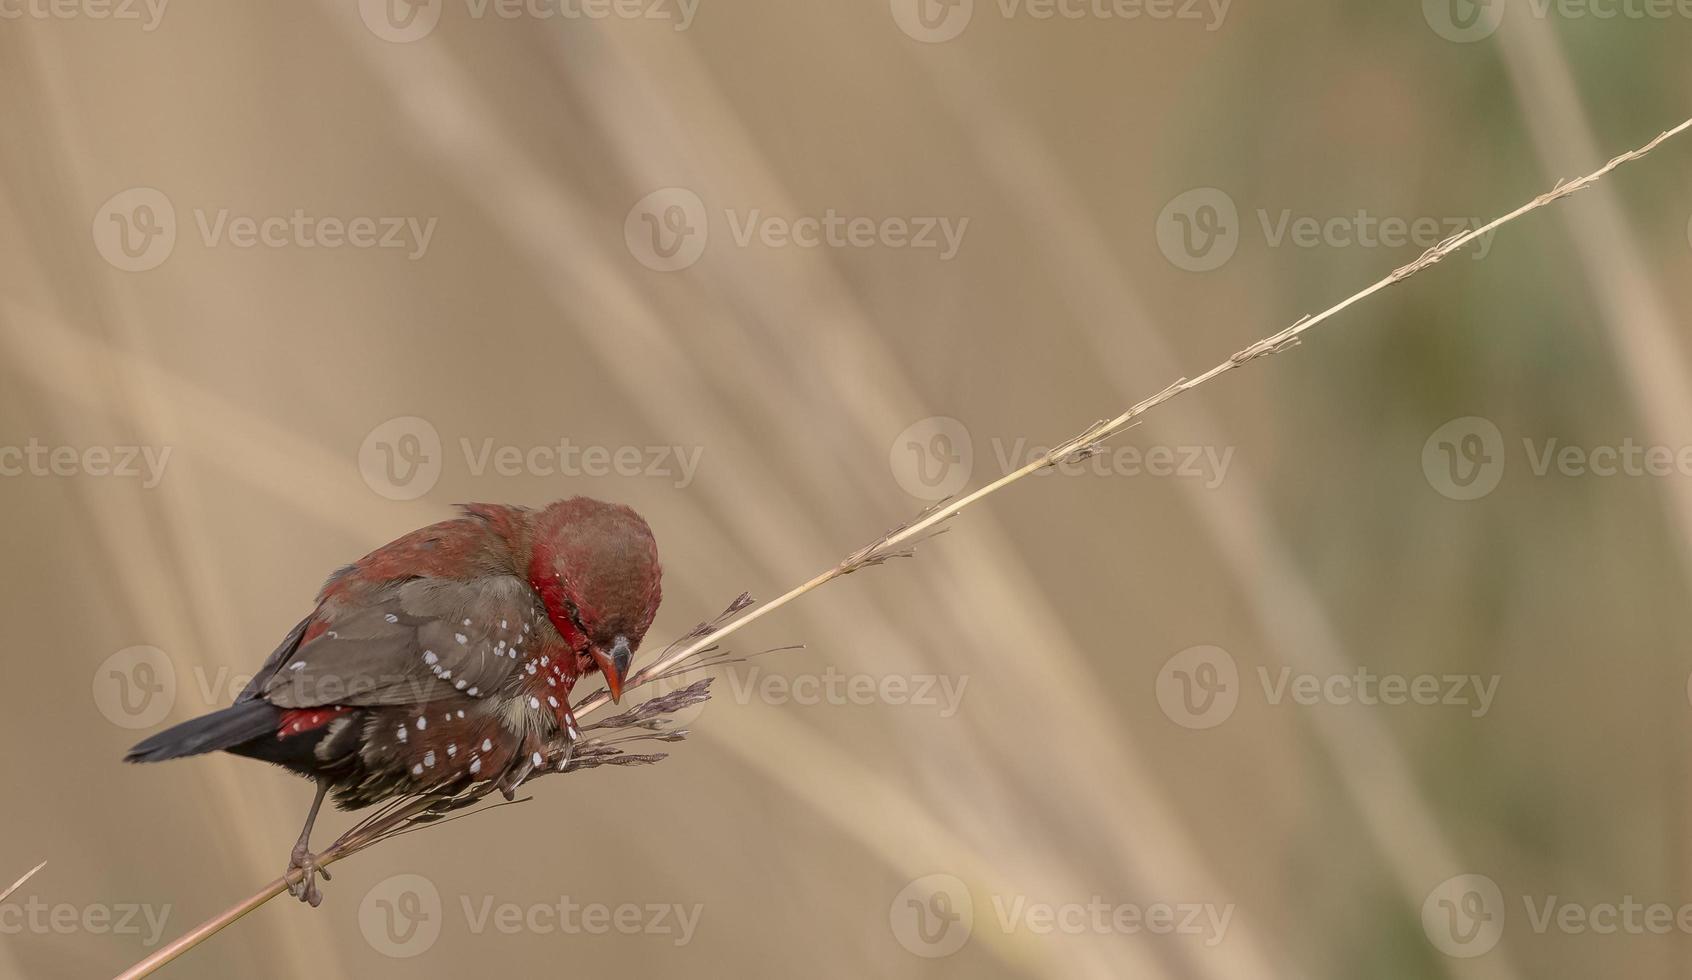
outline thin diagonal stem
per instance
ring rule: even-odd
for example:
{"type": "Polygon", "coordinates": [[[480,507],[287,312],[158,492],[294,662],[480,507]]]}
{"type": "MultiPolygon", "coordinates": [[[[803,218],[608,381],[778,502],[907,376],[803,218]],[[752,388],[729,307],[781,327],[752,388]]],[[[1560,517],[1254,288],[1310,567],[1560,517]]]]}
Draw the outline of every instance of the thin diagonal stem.
{"type": "MultiPolygon", "coordinates": [[[[1309,316],[1246,347],[1196,377],[1180,379],[1110,420],[1098,422],[1040,457],[961,498],[925,512],[919,518],[891,532],[799,586],[686,643],[671,648],[632,675],[625,686],[631,688],[655,679],[673,666],[804,595],[854,571],[887,559],[972,505],[1014,483],[1080,453],[1088,453],[1101,442],[1123,432],[1147,412],[1252,361],[1294,347],[1304,333],[1353,306],[1435,264],[1503,226],[1592,185],[1622,165],[1640,159],[1670,139],[1692,128],[1691,118],[1635,149],[1619,155],[1589,174],[1558,186],[1493,221],[1442,241],[1411,262],[1314,316],[1309,316]]],[[[609,701],[605,692],[596,692],[574,710],[579,718],[592,713],[609,701]]]]}
{"type": "MultiPolygon", "coordinates": [[[[1368,298],[1420,272],[1506,224],[1593,185],[1624,164],[1640,159],[1668,140],[1692,128],[1691,117],[1638,148],[1615,157],[1591,173],[1560,185],[1485,225],[1443,241],[1413,261],[1327,309],[1249,345],[1196,377],[1182,378],[1111,419],[1097,422],[1041,457],[959,499],[924,512],[918,518],[886,534],[811,579],[776,598],[694,632],[689,640],[673,645],[630,676],[624,688],[631,690],[661,677],[673,667],[715,645],[729,635],[840,577],[909,552],[908,548],[975,503],[1035,473],[1080,454],[1090,453],[1103,441],[1123,432],[1149,411],[1238,367],[1296,345],[1304,333],[1368,298]]],[[[287,889],[300,875],[295,870],[170,943],[118,976],[117,980],[136,980],[149,975],[287,889]]],[[[427,797],[365,821],[319,856],[318,866],[326,866],[387,837],[429,807],[427,797]]],[[[574,709],[579,720],[610,703],[602,690],[590,696],[574,709]]]]}

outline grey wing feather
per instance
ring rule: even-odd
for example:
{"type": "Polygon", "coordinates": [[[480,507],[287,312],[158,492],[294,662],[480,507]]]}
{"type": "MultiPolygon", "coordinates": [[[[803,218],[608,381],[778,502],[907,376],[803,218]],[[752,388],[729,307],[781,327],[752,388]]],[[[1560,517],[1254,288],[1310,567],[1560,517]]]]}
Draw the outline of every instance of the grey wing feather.
{"type": "Polygon", "coordinates": [[[358,608],[338,613],[327,632],[299,645],[262,683],[263,696],[271,703],[290,708],[329,705],[382,705],[424,703],[455,696],[478,698],[496,695],[513,683],[522,669],[524,646],[534,649],[538,618],[544,615],[528,584],[512,576],[490,576],[468,582],[438,579],[412,579],[394,586],[358,608]]]}
{"type": "Polygon", "coordinates": [[[308,616],[295,626],[268,658],[237,698],[234,703],[241,703],[254,700],[260,697],[266,684],[287,661],[299,645],[304,633],[315,616],[308,616]]]}

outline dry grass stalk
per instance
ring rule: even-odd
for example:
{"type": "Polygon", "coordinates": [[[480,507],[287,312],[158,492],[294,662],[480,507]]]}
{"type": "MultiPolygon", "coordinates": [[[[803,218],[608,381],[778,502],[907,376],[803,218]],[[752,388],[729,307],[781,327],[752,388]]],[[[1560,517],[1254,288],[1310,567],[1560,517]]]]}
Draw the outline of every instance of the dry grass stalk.
{"type": "MultiPolygon", "coordinates": [[[[931,507],[910,522],[889,531],[821,573],[772,600],[756,605],[743,593],[721,616],[681,637],[627,679],[627,690],[700,669],[720,666],[735,659],[718,655],[718,643],[725,637],[838,578],[910,554],[913,548],[971,505],[1043,469],[1099,452],[1100,444],[1133,426],[1142,415],[1242,365],[1296,346],[1307,331],[1381,291],[1407,279],[1516,219],[1588,188],[1624,164],[1643,158],[1668,140],[1692,128],[1691,117],[1635,149],[1614,157],[1594,172],[1564,183],[1486,224],[1440,242],[1414,260],[1332,306],[1245,347],[1198,376],[1178,380],[1111,419],[1098,421],[1037,459],[960,498],[931,507]]],[[[451,797],[428,796],[397,800],[358,823],[319,856],[321,868],[382,841],[470,811],[493,790],[490,782],[451,797]]],[[[563,772],[609,764],[640,764],[661,761],[663,754],[627,755],[611,743],[643,738],[675,741],[685,737],[686,731],[663,729],[664,717],[708,698],[708,680],[661,696],[583,730],[643,729],[652,734],[588,739],[563,772]]],[[[144,978],[287,889],[300,873],[274,880],[254,894],[163,947],[122,974],[116,980],[144,978]]],[[[586,719],[609,703],[608,694],[599,690],[575,707],[577,719],[586,719]]],[[[545,772],[558,771],[563,746],[552,747],[545,772]]]]}
{"type": "MultiPolygon", "coordinates": [[[[934,506],[911,522],[889,532],[807,582],[704,635],[668,651],[630,677],[630,686],[654,680],[712,643],[812,591],[851,572],[909,553],[908,549],[969,506],[1041,470],[1098,451],[1099,444],[1129,428],[1145,413],[1248,362],[1295,347],[1305,332],[1379,292],[1405,280],[1516,219],[1587,188],[1623,164],[1640,159],[1671,138],[1692,128],[1691,118],[1635,149],[1617,156],[1590,174],[1565,182],[1491,222],[1440,242],[1416,259],[1342,301],[1250,345],[1195,378],[1182,378],[1112,419],[1099,421],[1051,450],[1047,454],[961,498],[934,506]]],[[[601,708],[609,699],[601,692],[592,696],[576,709],[578,718],[601,708]]]]}
{"type": "Polygon", "coordinates": [[[0,891],[0,902],[8,898],[24,884],[44,867],[47,862],[45,860],[24,874],[11,885],[3,891],[0,891]]]}

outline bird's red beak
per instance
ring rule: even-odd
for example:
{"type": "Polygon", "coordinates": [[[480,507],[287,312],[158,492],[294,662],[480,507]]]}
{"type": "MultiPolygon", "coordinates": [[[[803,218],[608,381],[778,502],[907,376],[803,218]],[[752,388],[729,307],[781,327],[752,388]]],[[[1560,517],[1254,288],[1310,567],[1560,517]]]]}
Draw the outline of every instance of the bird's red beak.
{"type": "Polygon", "coordinates": [[[618,636],[609,653],[596,645],[590,648],[591,654],[604,676],[609,694],[614,703],[620,702],[624,684],[632,662],[632,650],[626,637],[618,636]]]}

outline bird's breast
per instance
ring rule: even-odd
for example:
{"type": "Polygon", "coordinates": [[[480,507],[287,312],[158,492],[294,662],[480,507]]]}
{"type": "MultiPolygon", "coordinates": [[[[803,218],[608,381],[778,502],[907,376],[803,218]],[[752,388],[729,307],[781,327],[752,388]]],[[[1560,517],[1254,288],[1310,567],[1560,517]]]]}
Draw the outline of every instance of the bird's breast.
{"type": "Polygon", "coordinates": [[[579,675],[574,655],[566,648],[549,646],[522,660],[514,691],[503,707],[502,716],[505,727],[518,734],[533,732],[548,735],[565,727],[565,716],[569,709],[569,696],[579,675]]]}

